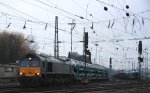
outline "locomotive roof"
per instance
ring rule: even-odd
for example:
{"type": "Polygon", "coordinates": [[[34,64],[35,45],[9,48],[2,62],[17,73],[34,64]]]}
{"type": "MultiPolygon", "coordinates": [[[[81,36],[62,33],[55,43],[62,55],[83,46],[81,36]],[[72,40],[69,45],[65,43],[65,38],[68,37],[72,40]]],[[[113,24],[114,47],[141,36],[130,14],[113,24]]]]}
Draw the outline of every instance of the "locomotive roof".
{"type": "Polygon", "coordinates": [[[61,61],[56,59],[56,58],[46,55],[40,54],[30,53],[28,54],[23,57],[22,58],[22,59],[31,57],[32,58],[36,58],[42,60],[40,61],[45,61],[52,62],[63,63],[61,61]]]}
{"type": "Polygon", "coordinates": [[[44,55],[40,54],[36,55],[38,56],[38,59],[39,57],[41,61],[45,61],[55,63],[60,63],[69,64],[69,60],[61,60],[57,59],[52,56],[44,55]]]}
{"type": "MultiPolygon", "coordinates": [[[[45,61],[55,63],[62,63],[69,64],[75,66],[83,66],[81,67],[85,66],[85,63],[84,62],[72,59],[63,61],[61,60],[59,60],[51,56],[46,55],[42,54],[28,54],[24,57],[32,57],[40,59],[41,61],[45,61]]],[[[96,64],[94,64],[86,63],[86,66],[90,68],[102,69],[106,69],[107,71],[107,68],[103,66],[96,64]]]]}
{"type": "Polygon", "coordinates": [[[51,56],[47,56],[43,55],[45,56],[41,55],[37,55],[40,59],[41,61],[45,61],[55,63],[61,63],[63,62],[51,56]]]}

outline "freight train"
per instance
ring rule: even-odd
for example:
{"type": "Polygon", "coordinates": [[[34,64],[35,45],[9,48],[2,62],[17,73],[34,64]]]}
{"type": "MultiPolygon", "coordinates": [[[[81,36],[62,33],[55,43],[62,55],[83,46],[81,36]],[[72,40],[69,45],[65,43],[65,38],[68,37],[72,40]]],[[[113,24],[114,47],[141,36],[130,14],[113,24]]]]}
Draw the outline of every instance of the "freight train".
{"type": "Polygon", "coordinates": [[[85,68],[85,63],[83,62],[71,59],[61,60],[55,59],[54,57],[38,54],[28,54],[19,60],[19,75],[18,79],[20,84],[24,86],[32,85],[33,86],[46,85],[53,84],[68,83],[77,82],[83,80],[85,77],[85,72],[86,74],[86,79],[91,80],[108,80],[108,72],[107,68],[99,65],[86,63],[86,71],[85,68]]]}

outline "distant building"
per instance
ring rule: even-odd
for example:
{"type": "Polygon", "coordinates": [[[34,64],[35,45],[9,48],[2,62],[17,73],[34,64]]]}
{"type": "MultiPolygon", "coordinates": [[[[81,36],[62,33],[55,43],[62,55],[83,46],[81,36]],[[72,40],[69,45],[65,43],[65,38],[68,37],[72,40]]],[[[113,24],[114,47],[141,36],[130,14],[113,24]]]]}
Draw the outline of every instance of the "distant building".
{"type": "Polygon", "coordinates": [[[0,64],[0,78],[4,78],[7,77],[5,78],[10,77],[17,77],[18,73],[18,66],[15,64],[6,64],[4,65],[0,64]]]}

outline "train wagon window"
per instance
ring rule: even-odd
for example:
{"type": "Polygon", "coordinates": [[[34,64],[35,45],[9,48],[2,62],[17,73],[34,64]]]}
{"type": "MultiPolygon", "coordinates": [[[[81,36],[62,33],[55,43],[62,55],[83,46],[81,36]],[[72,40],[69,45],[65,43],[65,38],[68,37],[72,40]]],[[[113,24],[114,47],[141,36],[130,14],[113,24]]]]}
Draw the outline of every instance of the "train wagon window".
{"type": "Polygon", "coordinates": [[[47,67],[47,71],[50,72],[52,72],[52,64],[53,63],[49,62],[47,67]]]}

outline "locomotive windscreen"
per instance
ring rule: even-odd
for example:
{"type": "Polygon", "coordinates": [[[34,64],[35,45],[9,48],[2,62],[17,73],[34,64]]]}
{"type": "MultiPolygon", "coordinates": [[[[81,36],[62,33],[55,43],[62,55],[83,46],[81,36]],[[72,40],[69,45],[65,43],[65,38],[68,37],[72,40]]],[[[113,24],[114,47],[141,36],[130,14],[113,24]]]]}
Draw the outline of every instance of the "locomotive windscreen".
{"type": "Polygon", "coordinates": [[[35,60],[34,59],[31,63],[31,64],[33,67],[37,67],[40,66],[39,61],[35,60]]]}
{"type": "Polygon", "coordinates": [[[20,66],[25,67],[30,67],[28,66],[33,67],[39,67],[40,65],[39,61],[35,59],[29,60],[30,59],[25,59],[21,61],[20,62],[20,66]]]}
{"type": "Polygon", "coordinates": [[[29,61],[25,60],[24,60],[20,62],[20,66],[27,67],[29,66],[29,61]]]}

